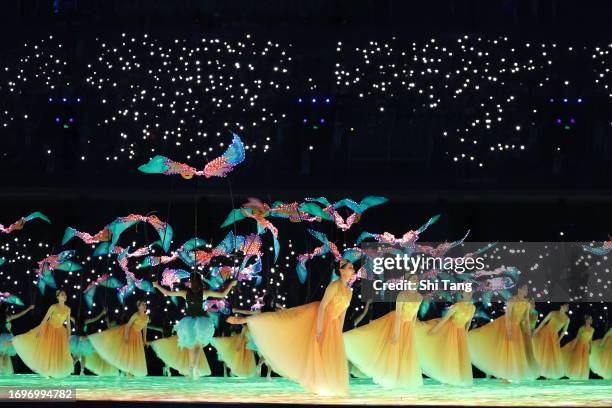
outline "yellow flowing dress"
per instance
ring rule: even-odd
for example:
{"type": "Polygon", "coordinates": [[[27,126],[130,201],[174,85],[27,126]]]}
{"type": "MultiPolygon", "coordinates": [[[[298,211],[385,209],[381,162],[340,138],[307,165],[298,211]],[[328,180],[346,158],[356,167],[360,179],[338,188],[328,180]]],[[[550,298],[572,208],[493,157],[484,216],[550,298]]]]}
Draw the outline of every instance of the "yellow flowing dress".
{"type": "Polygon", "coordinates": [[[418,293],[401,292],[398,296],[395,310],[367,324],[344,333],[344,342],[348,360],[362,373],[372,378],[374,382],[386,388],[404,388],[417,387],[423,384],[421,371],[416,350],[414,328],[414,323],[422,298],[418,293]],[[395,334],[395,326],[398,313],[400,327],[398,340],[394,343],[391,342],[395,334]]]}
{"type": "Polygon", "coordinates": [[[232,375],[246,378],[258,376],[257,368],[255,360],[255,356],[253,350],[248,349],[247,345],[249,341],[247,332],[249,326],[244,326],[242,332],[231,336],[221,337],[213,337],[210,344],[216,349],[219,361],[223,362],[230,368],[232,375]]]}
{"type": "MultiPolygon", "coordinates": [[[[180,348],[178,344],[178,336],[174,336],[164,338],[151,342],[150,344],[157,356],[168,366],[176,370],[183,376],[188,376],[191,374],[190,361],[190,353],[188,348],[180,348]]],[[[207,359],[202,348],[200,348],[197,359],[196,364],[198,371],[201,376],[209,376],[211,372],[207,359]]]]}
{"type": "Polygon", "coordinates": [[[97,352],[93,352],[92,354],[86,357],[85,362],[85,367],[90,371],[99,376],[119,376],[119,370],[115,367],[103,360],[97,352]]]}
{"type": "Polygon", "coordinates": [[[529,301],[522,299],[511,299],[508,303],[506,314],[483,326],[470,331],[468,335],[468,343],[472,363],[480,370],[487,374],[500,378],[512,381],[530,380],[538,377],[539,370],[533,356],[532,341],[525,327],[530,324],[529,318],[530,306],[529,301]],[[507,339],[506,319],[510,319],[511,340],[507,339]]]}
{"type": "Polygon", "coordinates": [[[471,321],[475,311],[475,307],[471,302],[461,301],[452,305],[448,313],[450,317],[446,323],[434,334],[427,334],[442,318],[434,319],[423,322],[417,322],[416,329],[416,348],[420,365],[423,373],[429,377],[443,383],[454,385],[471,385],[473,381],[472,369],[468,349],[466,330],[466,325],[471,321]]]}
{"type": "Polygon", "coordinates": [[[576,380],[589,380],[589,361],[590,345],[594,332],[594,328],[591,326],[582,326],[579,330],[575,339],[566,344],[561,350],[564,373],[569,379],[576,380]]]}
{"type": "Polygon", "coordinates": [[[590,367],[593,372],[605,379],[612,379],[612,328],[610,328],[604,338],[593,341],[591,345],[592,347],[590,357],[590,367]]]}
{"type": "Polygon", "coordinates": [[[566,324],[569,320],[568,316],[560,311],[553,311],[549,320],[538,332],[533,338],[533,346],[536,359],[540,369],[539,374],[544,377],[551,379],[560,379],[563,375],[563,364],[561,358],[561,349],[559,339],[559,332],[566,324]]]}
{"type": "Polygon", "coordinates": [[[352,297],[352,290],[345,286],[340,279],[328,285],[324,297],[330,300],[323,311],[323,323],[321,336],[318,342],[316,341],[317,319],[320,302],[314,302],[285,310],[258,314],[247,318],[247,324],[260,354],[276,373],[299,383],[307,391],[322,395],[347,395],[349,374],[342,333],[344,315],[352,297]]]}
{"type": "Polygon", "coordinates": [[[70,352],[68,331],[64,324],[70,316],[70,308],[65,305],[53,304],[49,310],[51,313],[49,320],[45,322],[33,329],[23,334],[14,337],[12,341],[15,349],[17,353],[24,363],[33,371],[43,376],[59,378],[69,376],[73,371],[73,361],[70,352]],[[40,335],[37,337],[38,330],[40,330],[40,335]]]}
{"type": "Polygon", "coordinates": [[[128,336],[127,343],[124,339],[124,335],[125,325],[120,325],[104,331],[90,335],[89,338],[94,348],[101,358],[111,365],[126,373],[138,376],[147,376],[147,370],[142,331],[147,324],[149,320],[148,316],[141,316],[138,312],[133,314],[130,320],[131,326],[128,332],[128,336]]]}

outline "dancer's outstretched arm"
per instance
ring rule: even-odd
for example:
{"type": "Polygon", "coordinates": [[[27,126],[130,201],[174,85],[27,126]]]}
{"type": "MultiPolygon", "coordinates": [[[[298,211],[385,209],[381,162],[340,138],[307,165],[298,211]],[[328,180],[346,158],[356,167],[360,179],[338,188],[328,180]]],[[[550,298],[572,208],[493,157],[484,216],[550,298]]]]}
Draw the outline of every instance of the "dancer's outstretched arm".
{"type": "Polygon", "coordinates": [[[85,325],[87,325],[95,322],[105,315],[107,311],[105,307],[98,315],[92,318],[88,319],[85,320],[85,325]]]}
{"type": "Polygon", "coordinates": [[[253,315],[261,313],[261,311],[257,310],[252,311],[254,310],[240,309],[233,309],[233,312],[236,313],[246,315],[253,315]]]}
{"type": "Polygon", "coordinates": [[[368,299],[364,308],[364,309],[360,315],[354,320],[353,325],[355,327],[363,320],[369,311],[370,306],[372,301],[371,299],[368,299]]]}
{"type": "Polygon", "coordinates": [[[228,295],[232,288],[236,286],[238,282],[234,280],[227,285],[223,291],[206,291],[208,290],[203,291],[203,294],[204,298],[212,297],[217,298],[224,298],[228,295]]]}
{"type": "Polygon", "coordinates": [[[6,317],[6,321],[9,322],[13,320],[17,319],[23,316],[36,307],[34,305],[30,305],[29,307],[24,310],[20,312],[6,317]]]}
{"type": "Polygon", "coordinates": [[[152,284],[154,288],[158,289],[164,296],[175,297],[180,297],[185,298],[186,296],[186,290],[170,291],[163,287],[157,282],[153,282],[152,284]]]}
{"type": "Polygon", "coordinates": [[[551,313],[549,312],[544,319],[543,319],[535,330],[533,334],[535,336],[544,325],[549,321],[551,317],[551,313]]]}

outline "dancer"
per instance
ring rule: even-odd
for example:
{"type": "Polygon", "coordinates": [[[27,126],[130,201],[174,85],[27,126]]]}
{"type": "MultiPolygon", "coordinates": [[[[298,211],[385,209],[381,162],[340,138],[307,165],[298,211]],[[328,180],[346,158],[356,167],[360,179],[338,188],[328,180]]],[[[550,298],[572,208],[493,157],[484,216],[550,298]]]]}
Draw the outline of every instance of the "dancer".
{"type": "MultiPolygon", "coordinates": [[[[178,344],[179,342],[178,336],[174,334],[170,325],[167,324],[159,328],[149,325],[148,328],[161,332],[165,337],[151,342],[150,345],[155,353],[164,363],[163,375],[168,376],[172,375],[170,368],[177,370],[183,376],[191,376],[190,354],[190,350],[186,348],[180,348],[178,344]]],[[[211,374],[211,370],[204,352],[201,347],[198,352],[196,366],[200,375],[207,376],[211,374]]]]}
{"type": "Polygon", "coordinates": [[[470,331],[468,335],[469,352],[474,365],[483,372],[499,378],[504,382],[527,380],[537,378],[539,370],[530,357],[531,349],[531,334],[529,322],[529,317],[530,306],[529,302],[525,297],[529,288],[524,285],[519,288],[516,296],[508,300],[506,307],[506,313],[493,321],[479,328],[470,331]]]}
{"type": "Polygon", "coordinates": [[[129,376],[139,377],[147,375],[147,368],[144,347],[149,345],[146,339],[147,331],[147,327],[149,319],[145,300],[138,300],[137,305],[138,311],[133,314],[127,324],[116,326],[110,329],[89,336],[90,341],[97,353],[108,363],[124,372],[129,376]]]}
{"type": "Polygon", "coordinates": [[[79,362],[80,368],[80,375],[84,375],[84,372],[86,364],[86,359],[95,351],[89,340],[86,333],[87,331],[87,326],[97,321],[106,314],[106,309],[103,309],[98,315],[92,318],[83,320],[79,315],[78,317],[78,321],[73,318],[71,318],[73,325],[73,330],[74,334],[70,336],[70,351],[73,357],[74,363],[79,362]]]}
{"type": "Polygon", "coordinates": [[[185,299],[187,304],[186,316],[182,318],[175,327],[178,337],[178,348],[189,348],[189,357],[190,377],[195,380],[199,377],[198,366],[198,356],[203,347],[209,344],[214,334],[214,326],[212,321],[203,308],[203,302],[207,297],[224,298],[237,283],[237,281],[231,281],[224,290],[220,292],[205,290],[200,273],[193,271],[190,276],[190,286],[187,290],[171,291],[164,288],[158,283],[154,281],[153,286],[159,290],[163,295],[173,297],[181,297],[185,299]]]}
{"type": "Polygon", "coordinates": [[[533,347],[537,363],[538,363],[540,375],[549,379],[560,379],[563,375],[563,365],[561,357],[561,350],[560,343],[566,332],[570,323],[570,319],[567,314],[569,308],[569,304],[562,304],[559,310],[550,312],[539,325],[533,334],[533,347]],[[559,337],[559,331],[561,331],[561,335],[559,337]]]}
{"type": "Polygon", "coordinates": [[[24,363],[34,372],[47,378],[51,377],[58,378],[69,376],[73,370],[73,363],[69,348],[69,334],[71,330],[70,315],[70,308],[65,303],[67,296],[65,290],[56,290],[56,297],[58,301],[50,307],[39,325],[26,333],[14,337],[12,343],[17,353],[24,363]]]}
{"type": "Polygon", "coordinates": [[[339,265],[340,278],[327,286],[322,300],[281,311],[260,314],[244,318],[230,317],[227,321],[233,324],[247,324],[259,351],[273,370],[283,376],[298,382],[307,391],[321,395],[348,395],[348,368],[342,334],[344,318],[352,297],[352,291],[349,287],[355,272],[353,264],[349,260],[342,258],[339,265]]]}
{"type": "Polygon", "coordinates": [[[592,371],[606,380],[612,379],[612,326],[601,340],[599,339],[592,342],[592,347],[590,357],[590,366],[592,371]]]}
{"type": "Polygon", "coordinates": [[[12,343],[13,336],[10,330],[11,321],[23,316],[35,308],[33,304],[21,312],[12,315],[8,315],[8,305],[5,303],[0,303],[0,375],[9,375],[13,374],[13,369],[11,357],[17,355],[12,343]]]}
{"type": "Polygon", "coordinates": [[[254,351],[246,346],[249,344],[248,327],[245,325],[239,333],[230,336],[214,337],[211,340],[211,345],[216,349],[217,353],[218,359],[224,363],[230,368],[232,375],[239,377],[248,378],[257,376],[257,367],[255,363],[254,351]]]}
{"type": "Polygon", "coordinates": [[[591,326],[593,318],[589,315],[584,315],[584,325],[579,328],[576,338],[565,345],[561,350],[564,374],[571,380],[589,380],[589,357],[591,346],[591,342],[595,329],[591,326]]]}
{"type": "MultiPolygon", "coordinates": [[[[417,387],[423,385],[421,370],[416,352],[414,328],[422,297],[416,290],[405,290],[398,294],[395,305],[395,310],[363,326],[344,333],[344,341],[348,360],[364,374],[372,378],[374,382],[386,388],[402,388],[417,387]]],[[[411,275],[409,281],[418,286],[418,275],[411,275]]]]}
{"type": "Polygon", "coordinates": [[[471,385],[473,381],[472,369],[468,349],[467,334],[475,311],[475,306],[471,303],[472,293],[467,291],[462,294],[462,300],[452,305],[444,317],[421,322],[416,321],[416,347],[421,368],[425,375],[442,383],[454,385],[471,385]]]}

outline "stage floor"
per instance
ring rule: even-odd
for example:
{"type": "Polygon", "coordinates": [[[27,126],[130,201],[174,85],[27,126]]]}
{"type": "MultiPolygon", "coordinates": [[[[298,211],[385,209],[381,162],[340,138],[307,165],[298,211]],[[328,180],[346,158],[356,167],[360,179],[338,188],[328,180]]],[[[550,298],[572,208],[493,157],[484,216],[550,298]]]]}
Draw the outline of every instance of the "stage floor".
{"type": "Polygon", "coordinates": [[[130,379],[123,377],[72,376],[65,379],[44,379],[36,375],[0,376],[0,387],[39,388],[51,388],[58,387],[75,388],[78,401],[120,401],[193,402],[239,404],[297,404],[352,405],[415,405],[558,406],[612,406],[612,381],[598,380],[582,381],[560,380],[544,380],[513,384],[502,384],[497,380],[478,379],[472,387],[458,387],[443,385],[430,380],[425,380],[425,386],[414,391],[396,391],[384,390],[368,380],[351,380],[350,397],[318,397],[303,392],[296,384],[284,379],[275,377],[270,383],[265,378],[245,379],[214,377],[204,377],[197,381],[192,381],[183,377],[150,377],[130,379]]]}

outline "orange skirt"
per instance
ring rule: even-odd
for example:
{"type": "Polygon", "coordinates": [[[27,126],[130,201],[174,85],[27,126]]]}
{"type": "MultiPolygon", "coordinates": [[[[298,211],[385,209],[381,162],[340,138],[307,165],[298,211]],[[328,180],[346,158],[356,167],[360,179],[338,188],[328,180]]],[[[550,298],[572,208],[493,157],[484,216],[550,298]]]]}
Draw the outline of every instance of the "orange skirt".
{"type": "MultiPolygon", "coordinates": [[[[173,336],[164,338],[151,342],[151,346],[158,357],[168,366],[176,370],[183,376],[188,376],[191,374],[190,365],[190,352],[188,348],[179,348],[178,343],[178,336],[173,336]]],[[[201,376],[209,376],[211,371],[205,355],[201,348],[198,353],[196,365],[201,376]]]]}
{"type": "Polygon", "coordinates": [[[281,311],[262,313],[247,318],[247,324],[258,350],[272,370],[283,376],[298,382],[307,391],[321,395],[347,395],[349,374],[342,334],[342,323],[339,318],[332,318],[326,313],[323,325],[323,329],[319,342],[315,339],[319,301],[281,311]]]}
{"type": "Polygon", "coordinates": [[[101,358],[97,352],[94,352],[85,358],[85,367],[90,371],[99,376],[119,376],[119,370],[115,367],[111,365],[101,358]]]}
{"type": "Polygon", "coordinates": [[[603,378],[608,380],[612,379],[612,339],[607,340],[605,347],[601,346],[602,339],[592,341],[591,346],[592,347],[590,357],[590,366],[592,371],[603,378]]]}
{"type": "Polygon", "coordinates": [[[12,342],[17,353],[24,363],[34,372],[47,377],[61,378],[69,376],[73,371],[73,362],[69,348],[69,339],[67,330],[64,326],[54,327],[48,321],[41,325],[23,334],[14,337],[12,342]],[[37,338],[37,333],[40,327],[40,334],[37,338]]]}
{"type": "Polygon", "coordinates": [[[423,385],[421,370],[417,354],[412,321],[401,322],[399,339],[394,343],[390,342],[394,335],[394,329],[396,312],[393,311],[380,318],[376,319],[365,325],[344,333],[344,341],[348,360],[365,375],[372,378],[374,382],[386,388],[409,388],[423,385]]]}
{"type": "Polygon", "coordinates": [[[590,371],[589,366],[589,343],[584,341],[578,341],[576,339],[566,344],[561,350],[564,373],[569,379],[576,380],[588,380],[590,371]]]}
{"type": "Polygon", "coordinates": [[[540,369],[539,374],[544,377],[551,379],[560,379],[563,375],[563,364],[561,358],[561,351],[558,334],[548,324],[543,327],[533,339],[533,346],[536,359],[540,369]]]}
{"type": "Polygon", "coordinates": [[[111,365],[127,373],[137,376],[147,376],[147,369],[144,348],[144,344],[140,330],[130,329],[127,342],[124,339],[125,324],[95,334],[89,335],[90,342],[102,359],[111,365]]]}
{"type": "Polygon", "coordinates": [[[533,380],[539,376],[539,369],[533,357],[533,351],[530,337],[520,329],[519,323],[511,323],[511,340],[507,339],[505,315],[481,327],[471,330],[468,334],[469,349],[472,362],[477,368],[487,374],[500,378],[513,381],[533,380]]]}
{"type": "Polygon", "coordinates": [[[232,374],[238,377],[242,377],[246,378],[258,376],[254,354],[252,350],[246,348],[248,340],[245,336],[236,333],[236,335],[225,337],[213,337],[210,344],[216,349],[217,353],[218,359],[226,364],[230,369],[232,374]]]}
{"type": "Polygon", "coordinates": [[[437,333],[431,335],[427,333],[437,324],[440,319],[434,319],[423,322],[416,322],[416,344],[420,366],[424,374],[433,379],[442,383],[454,385],[472,385],[473,377],[466,333],[464,327],[459,327],[449,321],[440,328],[437,333]]]}

